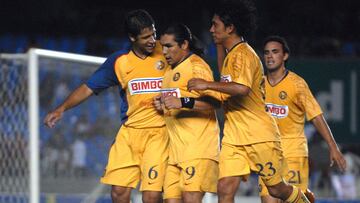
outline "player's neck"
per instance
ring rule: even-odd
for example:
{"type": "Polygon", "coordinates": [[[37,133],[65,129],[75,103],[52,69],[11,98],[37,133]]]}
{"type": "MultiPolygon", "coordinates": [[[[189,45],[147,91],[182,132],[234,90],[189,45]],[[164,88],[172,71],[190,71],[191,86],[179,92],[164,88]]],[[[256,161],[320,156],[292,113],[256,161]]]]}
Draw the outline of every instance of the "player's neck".
{"type": "Polygon", "coordinates": [[[268,71],[267,77],[270,84],[271,85],[273,86],[277,84],[284,79],[284,78],[287,74],[287,69],[283,66],[276,70],[270,71],[268,71]]]}
{"type": "Polygon", "coordinates": [[[243,37],[235,35],[230,37],[224,42],[223,46],[226,48],[227,52],[228,52],[233,48],[240,43],[244,42],[245,41],[243,37]]]}
{"type": "Polygon", "coordinates": [[[136,56],[142,59],[144,59],[148,56],[150,55],[147,53],[145,53],[138,48],[139,47],[134,46],[133,45],[132,50],[136,56]]]}

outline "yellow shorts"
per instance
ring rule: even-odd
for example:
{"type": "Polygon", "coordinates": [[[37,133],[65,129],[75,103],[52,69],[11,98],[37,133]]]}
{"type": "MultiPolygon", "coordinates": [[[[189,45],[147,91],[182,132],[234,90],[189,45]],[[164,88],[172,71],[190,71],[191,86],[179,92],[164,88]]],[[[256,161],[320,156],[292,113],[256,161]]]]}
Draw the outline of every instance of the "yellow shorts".
{"type": "Polygon", "coordinates": [[[262,178],[266,185],[271,186],[280,183],[282,180],[282,171],[285,167],[280,142],[264,142],[248,145],[239,146],[223,143],[222,148],[220,154],[219,169],[219,179],[224,177],[237,176],[241,176],[244,181],[246,181],[251,171],[257,172],[261,178],[262,178]]]}
{"type": "Polygon", "coordinates": [[[198,159],[186,162],[176,165],[168,165],[166,172],[164,187],[164,199],[181,199],[181,195],[182,191],[206,192],[210,192],[215,193],[217,189],[218,169],[218,164],[216,161],[208,159],[198,159]]]}
{"type": "Polygon", "coordinates": [[[119,131],[113,144],[110,149],[108,161],[103,177],[101,178],[101,182],[105,184],[135,188],[141,179],[140,191],[162,191],[165,174],[168,158],[168,148],[169,140],[165,127],[155,128],[138,129],[122,126],[119,131]]]}
{"type": "MultiPolygon", "coordinates": [[[[285,180],[292,185],[297,186],[295,187],[301,188],[301,189],[304,193],[308,187],[309,170],[308,157],[287,157],[289,158],[285,158],[285,160],[287,164],[287,169],[285,170],[283,175],[285,180]]],[[[263,182],[260,178],[259,180],[259,190],[260,196],[267,196],[269,195],[268,191],[263,182]]]]}

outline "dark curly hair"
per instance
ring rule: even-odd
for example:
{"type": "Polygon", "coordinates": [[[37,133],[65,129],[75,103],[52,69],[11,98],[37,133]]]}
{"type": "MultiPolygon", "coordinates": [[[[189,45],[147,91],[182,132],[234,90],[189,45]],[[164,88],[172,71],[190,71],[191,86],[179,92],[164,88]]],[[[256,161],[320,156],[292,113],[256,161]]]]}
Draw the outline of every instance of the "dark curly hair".
{"type": "Polygon", "coordinates": [[[216,7],[214,11],[215,15],[218,15],[221,21],[227,26],[234,25],[236,33],[240,36],[247,37],[251,36],[256,29],[257,28],[256,21],[257,14],[257,10],[252,0],[224,0],[219,3],[216,7]]]}

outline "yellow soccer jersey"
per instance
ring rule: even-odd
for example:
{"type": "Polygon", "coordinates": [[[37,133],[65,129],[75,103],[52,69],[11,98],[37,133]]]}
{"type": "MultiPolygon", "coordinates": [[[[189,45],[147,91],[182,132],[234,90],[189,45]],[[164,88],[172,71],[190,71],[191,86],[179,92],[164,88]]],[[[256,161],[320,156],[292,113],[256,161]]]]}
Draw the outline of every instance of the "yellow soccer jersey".
{"type": "MultiPolygon", "coordinates": [[[[219,147],[219,129],[218,124],[214,110],[202,111],[198,111],[182,108],[178,109],[164,110],[164,116],[170,139],[170,151],[169,160],[171,164],[174,164],[199,158],[207,158],[217,161],[218,159],[219,147]]],[[[169,94],[178,97],[190,97],[197,98],[203,96],[211,96],[217,98],[218,93],[213,91],[193,91],[189,92],[187,89],[188,80],[192,78],[201,78],[209,81],[213,81],[212,71],[206,62],[196,55],[192,54],[173,69],[169,68],[165,74],[163,82],[162,93],[164,96],[169,94]]]]}
{"type": "Polygon", "coordinates": [[[120,56],[115,62],[115,72],[123,90],[121,93],[123,102],[121,111],[127,115],[123,118],[124,122],[124,125],[129,127],[138,128],[159,127],[165,125],[163,116],[158,113],[151,103],[154,96],[160,93],[163,76],[167,67],[167,63],[162,53],[161,45],[157,42],[155,50],[153,53],[144,59],[140,58],[132,51],[125,55],[120,56]]]}
{"type": "Polygon", "coordinates": [[[245,145],[262,142],[271,141],[279,141],[279,134],[274,119],[265,111],[264,92],[264,85],[263,70],[261,62],[255,51],[245,42],[237,45],[229,51],[224,61],[221,74],[221,81],[226,82],[235,82],[246,86],[251,89],[249,95],[245,96],[237,96],[231,97],[227,96],[224,102],[225,118],[224,135],[223,142],[235,145],[245,145]]]}
{"type": "Polygon", "coordinates": [[[322,113],[321,109],[311,92],[306,82],[301,77],[290,71],[287,74],[277,85],[271,86],[267,79],[265,84],[266,94],[266,104],[268,111],[276,119],[281,135],[281,140],[285,158],[286,157],[308,156],[307,141],[304,132],[304,127],[305,119],[310,120],[322,113]]]}

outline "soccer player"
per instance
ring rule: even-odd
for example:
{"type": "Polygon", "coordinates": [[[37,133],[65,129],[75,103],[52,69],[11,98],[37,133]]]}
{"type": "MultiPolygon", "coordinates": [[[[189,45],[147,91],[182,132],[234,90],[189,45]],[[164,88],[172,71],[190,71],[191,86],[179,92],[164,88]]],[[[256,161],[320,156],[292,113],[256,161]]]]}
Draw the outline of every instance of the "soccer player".
{"type": "MultiPolygon", "coordinates": [[[[265,100],[267,109],[276,120],[281,136],[281,143],[284,157],[288,167],[288,171],[285,171],[285,178],[287,182],[301,188],[302,192],[306,192],[308,187],[309,168],[308,161],[308,150],[306,137],[304,133],[304,128],[305,118],[312,123],[319,133],[326,141],[329,148],[331,163],[336,163],[340,170],[344,170],[346,166],[346,162],[336,143],[324,117],[320,107],[311,92],[306,82],[299,76],[293,72],[286,69],[285,65],[289,57],[290,51],[287,43],[284,38],[277,36],[270,36],[264,40],[264,60],[267,71],[267,78],[265,82],[266,98],[265,100]]],[[[270,197],[268,191],[260,179],[260,193],[262,201],[267,203],[279,201],[277,199],[270,197]]]]}
{"type": "Polygon", "coordinates": [[[43,123],[52,128],[65,111],[79,104],[93,94],[97,94],[111,86],[119,86],[122,103],[121,108],[121,115],[122,123],[114,143],[111,147],[107,166],[101,181],[102,183],[112,185],[111,194],[113,202],[118,203],[126,203],[130,202],[130,198],[131,190],[137,186],[140,179],[141,181],[140,192],[141,190],[143,195],[142,200],[149,203],[158,202],[162,200],[161,194],[168,157],[168,138],[165,127],[165,122],[163,116],[153,107],[152,103],[153,97],[160,93],[162,78],[167,67],[166,61],[162,54],[161,47],[155,39],[156,37],[155,25],[151,16],[145,10],[135,10],[128,13],[125,20],[125,28],[132,45],[131,51],[124,55],[117,52],[111,55],[90,78],[87,82],[78,88],[58,107],[47,115],[43,123]]]}
{"type": "Polygon", "coordinates": [[[256,171],[263,180],[271,195],[288,202],[309,202],[303,193],[296,187],[290,185],[283,181],[282,176],[282,171],[284,168],[283,157],[280,142],[280,136],[274,119],[265,111],[264,91],[264,82],[262,64],[255,52],[244,39],[255,26],[256,9],[253,5],[251,1],[241,0],[235,1],[226,1],[216,7],[215,13],[212,19],[212,24],[210,31],[216,44],[220,44],[228,51],[221,70],[221,82],[213,82],[197,78],[191,79],[188,83],[189,90],[214,90],[222,93],[224,102],[225,118],[224,134],[219,161],[219,171],[218,194],[220,203],[234,202],[234,197],[241,181],[247,179],[251,170],[256,171]]]}
{"type": "Polygon", "coordinates": [[[213,77],[212,72],[208,64],[200,57],[204,53],[195,37],[187,26],[183,24],[174,24],[166,29],[160,40],[163,49],[163,53],[167,61],[171,68],[167,70],[164,76],[161,96],[154,97],[154,104],[159,110],[164,112],[165,120],[169,135],[170,141],[169,163],[166,171],[164,187],[164,198],[166,202],[171,203],[179,202],[190,203],[201,203],[205,192],[216,193],[218,173],[219,135],[219,128],[214,109],[211,105],[218,106],[216,100],[220,95],[214,91],[195,91],[189,92],[187,89],[187,83],[189,79],[195,77],[213,81],[213,77]]]}

